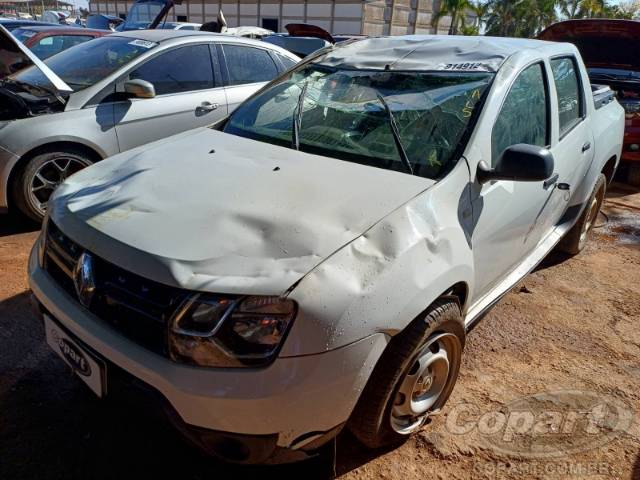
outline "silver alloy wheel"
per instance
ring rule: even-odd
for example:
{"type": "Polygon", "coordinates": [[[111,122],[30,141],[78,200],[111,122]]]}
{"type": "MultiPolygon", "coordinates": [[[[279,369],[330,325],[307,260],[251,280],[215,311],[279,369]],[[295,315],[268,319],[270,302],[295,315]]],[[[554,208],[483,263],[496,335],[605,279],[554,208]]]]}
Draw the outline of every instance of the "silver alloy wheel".
{"type": "Polygon", "coordinates": [[[408,435],[419,429],[428,417],[429,413],[441,400],[443,393],[447,392],[451,378],[450,372],[456,372],[460,361],[462,348],[458,336],[448,333],[431,336],[415,356],[409,368],[400,382],[400,386],[396,394],[390,416],[391,426],[395,432],[404,435],[408,435]]]}
{"type": "Polygon", "coordinates": [[[579,247],[580,249],[584,248],[588,235],[597,218],[599,212],[600,198],[600,191],[598,194],[594,196],[589,206],[589,210],[587,218],[583,225],[579,240],[579,247]]]}
{"type": "Polygon", "coordinates": [[[28,200],[35,209],[44,215],[46,211],[46,204],[56,187],[70,176],[80,170],[93,164],[89,161],[81,158],[68,156],[59,156],[44,163],[37,169],[34,175],[30,178],[29,196],[28,200]]]}

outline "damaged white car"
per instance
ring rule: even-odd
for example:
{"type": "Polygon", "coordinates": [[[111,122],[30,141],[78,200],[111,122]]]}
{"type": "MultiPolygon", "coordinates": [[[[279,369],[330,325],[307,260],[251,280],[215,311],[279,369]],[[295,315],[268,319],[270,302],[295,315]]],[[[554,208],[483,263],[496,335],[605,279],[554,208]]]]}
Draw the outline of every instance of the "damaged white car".
{"type": "Polygon", "coordinates": [[[164,405],[178,429],[206,451],[230,461],[255,463],[297,460],[312,454],[347,425],[366,446],[377,447],[404,439],[444,407],[458,376],[466,334],[489,308],[558,244],[573,255],[582,249],[620,157],[625,115],[608,88],[591,87],[580,56],[574,46],[527,40],[423,36],[367,39],[317,54],[260,91],[214,128],[200,128],[112,157],[72,176],[54,192],[42,233],[30,257],[30,283],[45,324],[47,341],[99,396],[117,394],[119,384],[134,385],[151,394],[149,402],[164,405]]]}

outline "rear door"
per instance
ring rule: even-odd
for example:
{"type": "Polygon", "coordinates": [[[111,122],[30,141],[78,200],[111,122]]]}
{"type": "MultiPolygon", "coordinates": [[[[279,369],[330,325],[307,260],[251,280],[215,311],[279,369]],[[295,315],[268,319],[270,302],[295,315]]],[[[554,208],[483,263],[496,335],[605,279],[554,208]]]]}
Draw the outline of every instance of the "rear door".
{"type": "Polygon", "coordinates": [[[229,113],[233,111],[237,106],[267,83],[278,76],[281,69],[272,56],[269,50],[248,45],[238,44],[221,44],[219,48],[224,73],[229,113]]]}
{"type": "Polygon", "coordinates": [[[201,126],[205,126],[225,117],[227,113],[226,97],[217,60],[212,54],[212,49],[209,44],[190,44],[177,47],[159,54],[138,66],[128,74],[128,79],[142,79],[154,84],[157,97],[149,99],[132,98],[115,104],[116,131],[121,152],[125,150],[187,130],[201,126]]]}
{"type": "Polygon", "coordinates": [[[552,96],[555,100],[553,109],[554,121],[554,143],[551,149],[554,157],[554,162],[555,194],[550,200],[550,208],[553,212],[546,217],[541,228],[541,236],[556,225],[566,210],[572,193],[581,182],[588,171],[594,158],[595,146],[592,132],[589,124],[586,120],[586,106],[585,89],[576,58],[570,55],[551,58],[549,62],[552,84],[552,96]],[[561,191],[557,190],[557,184],[564,184],[570,189],[561,191]]]}

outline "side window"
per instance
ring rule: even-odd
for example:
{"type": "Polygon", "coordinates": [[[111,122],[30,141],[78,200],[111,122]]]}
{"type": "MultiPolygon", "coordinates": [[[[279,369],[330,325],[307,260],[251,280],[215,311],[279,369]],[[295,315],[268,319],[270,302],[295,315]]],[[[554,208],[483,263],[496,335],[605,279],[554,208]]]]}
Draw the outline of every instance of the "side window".
{"type": "Polygon", "coordinates": [[[492,130],[492,166],[496,164],[504,150],[513,145],[522,143],[544,147],[549,143],[549,136],[548,113],[549,109],[547,93],[545,85],[546,81],[542,64],[535,64],[530,66],[521,73],[514,83],[506,98],[492,130]]]}
{"type": "Polygon", "coordinates": [[[267,51],[262,49],[237,45],[224,45],[223,49],[227,67],[229,74],[229,85],[238,85],[259,82],[265,82],[273,79],[279,74],[276,65],[267,51]]]}
{"type": "Polygon", "coordinates": [[[208,45],[200,44],[181,47],[161,54],[148,61],[129,74],[130,79],[142,79],[148,81],[154,85],[157,95],[194,91],[214,88],[214,79],[210,54],[208,45]]]}
{"type": "Polygon", "coordinates": [[[559,113],[559,120],[560,138],[564,135],[576,125],[580,121],[583,116],[583,102],[575,60],[569,57],[565,57],[551,60],[551,68],[555,83],[559,113]]]}
{"type": "Polygon", "coordinates": [[[285,69],[287,70],[295,65],[298,63],[289,58],[284,56],[277,53],[276,54],[277,58],[281,61],[284,66],[285,69]]]}
{"type": "Polygon", "coordinates": [[[43,38],[36,44],[31,49],[39,58],[43,60],[53,55],[69,48],[77,44],[93,39],[93,36],[75,35],[56,35],[43,38]]]}

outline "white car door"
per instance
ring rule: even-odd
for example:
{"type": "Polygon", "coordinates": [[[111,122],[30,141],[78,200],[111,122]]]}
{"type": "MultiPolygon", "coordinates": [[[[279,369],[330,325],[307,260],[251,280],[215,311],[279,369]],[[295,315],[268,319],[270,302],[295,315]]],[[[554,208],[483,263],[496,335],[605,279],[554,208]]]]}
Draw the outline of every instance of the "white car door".
{"type": "Polygon", "coordinates": [[[549,209],[551,213],[540,220],[538,236],[543,238],[559,221],[567,208],[571,193],[581,182],[589,169],[594,157],[593,134],[589,125],[585,120],[587,108],[577,61],[573,56],[561,56],[550,60],[549,64],[554,86],[550,91],[555,92],[552,96],[553,111],[554,139],[551,151],[554,157],[554,176],[548,181],[554,183],[555,193],[550,200],[549,209]],[[558,191],[558,185],[567,190],[558,191]]]}
{"type": "Polygon", "coordinates": [[[227,115],[227,101],[214,50],[207,44],[190,44],[171,49],[151,58],[129,73],[128,78],[146,80],[154,85],[156,92],[155,98],[146,99],[132,98],[116,103],[114,109],[116,128],[120,149],[122,151],[194,128],[211,124],[227,115]]]}
{"type": "MultiPolygon", "coordinates": [[[[539,222],[546,220],[550,214],[550,197],[555,194],[554,186],[543,182],[529,182],[500,180],[479,184],[476,179],[471,189],[474,225],[471,239],[474,258],[476,296],[482,296],[510,272],[516,268],[533,249],[538,242],[539,222]]],[[[524,68],[512,85],[496,118],[491,131],[491,166],[495,167],[503,151],[510,146],[518,144],[528,144],[543,147],[551,145],[550,98],[544,64],[540,62],[524,68]]],[[[469,158],[470,162],[478,163],[482,158],[469,158]]]]}
{"type": "Polygon", "coordinates": [[[237,106],[267,83],[278,76],[280,70],[269,50],[253,46],[238,44],[222,44],[221,48],[226,78],[226,90],[229,113],[233,111],[237,106]]]}

